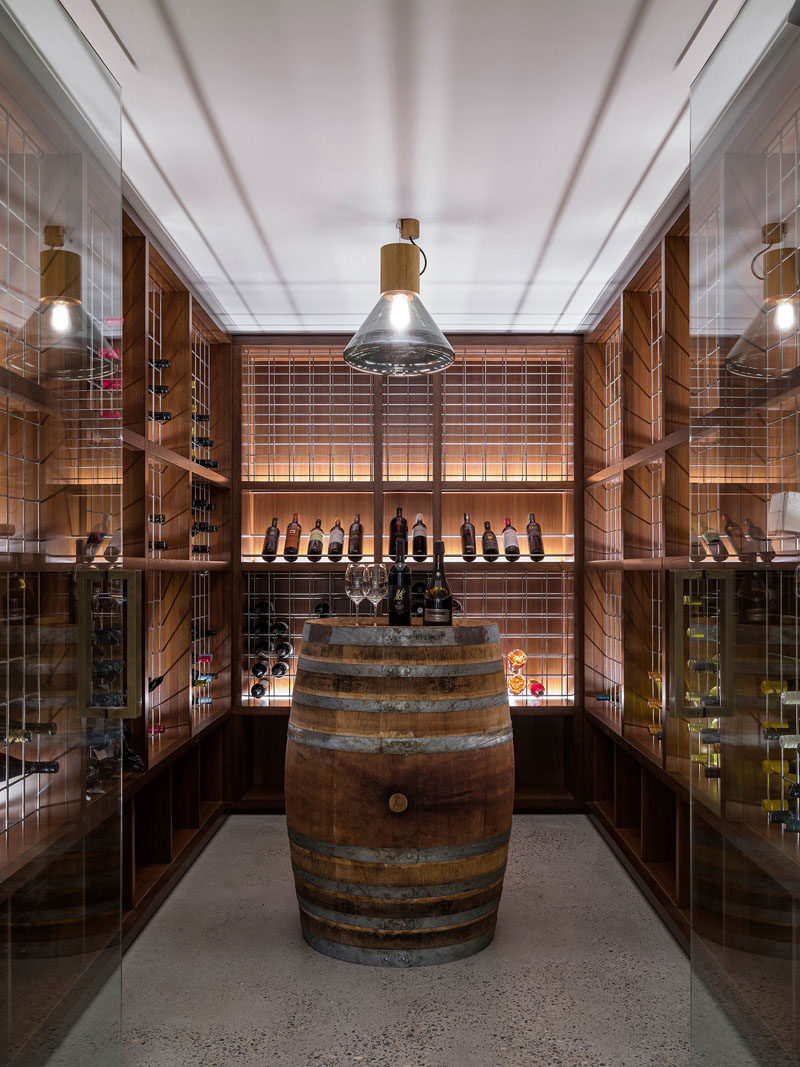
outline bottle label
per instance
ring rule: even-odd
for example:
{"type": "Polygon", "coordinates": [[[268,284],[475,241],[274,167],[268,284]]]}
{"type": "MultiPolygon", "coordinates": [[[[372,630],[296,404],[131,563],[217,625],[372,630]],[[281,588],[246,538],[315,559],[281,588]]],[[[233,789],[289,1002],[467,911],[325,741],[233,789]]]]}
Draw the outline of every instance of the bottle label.
{"type": "Polygon", "coordinates": [[[434,624],[449,624],[451,621],[451,612],[446,609],[441,609],[425,607],[424,612],[424,622],[434,624]]]}
{"type": "Polygon", "coordinates": [[[335,527],[330,531],[329,542],[329,546],[338,546],[343,545],[344,539],[344,530],[340,527],[335,527]]]}
{"type": "Polygon", "coordinates": [[[518,534],[513,530],[508,528],[503,531],[503,541],[505,549],[512,548],[519,548],[518,534]]]}

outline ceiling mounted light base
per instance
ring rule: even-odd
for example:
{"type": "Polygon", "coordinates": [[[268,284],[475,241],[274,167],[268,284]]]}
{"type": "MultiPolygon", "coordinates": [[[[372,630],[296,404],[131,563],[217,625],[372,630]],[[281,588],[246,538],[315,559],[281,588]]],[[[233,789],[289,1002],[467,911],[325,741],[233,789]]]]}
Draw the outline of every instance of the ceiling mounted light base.
{"type": "MultiPolygon", "coordinates": [[[[412,376],[437,372],[451,365],[454,359],[454,351],[424,306],[419,296],[420,250],[415,244],[398,242],[381,247],[381,297],[344,350],[344,360],[353,368],[364,372],[387,375],[412,376]]],[[[418,220],[402,219],[399,225],[402,236],[407,236],[411,242],[419,232],[418,220]]]]}

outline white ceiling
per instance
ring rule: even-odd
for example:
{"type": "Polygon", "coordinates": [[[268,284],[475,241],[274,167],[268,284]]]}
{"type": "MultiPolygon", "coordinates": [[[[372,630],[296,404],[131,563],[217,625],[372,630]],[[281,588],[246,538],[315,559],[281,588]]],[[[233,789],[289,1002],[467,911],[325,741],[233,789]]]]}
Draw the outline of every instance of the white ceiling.
{"type": "Polygon", "coordinates": [[[123,171],[131,187],[179,250],[224,323],[233,330],[354,330],[377,298],[379,244],[396,239],[395,218],[417,215],[430,265],[422,284],[422,299],[444,330],[573,330],[589,324],[596,299],[685,173],[689,157],[689,85],[743,3],[738,0],[351,0],[60,0],[123,87],[123,171]]]}

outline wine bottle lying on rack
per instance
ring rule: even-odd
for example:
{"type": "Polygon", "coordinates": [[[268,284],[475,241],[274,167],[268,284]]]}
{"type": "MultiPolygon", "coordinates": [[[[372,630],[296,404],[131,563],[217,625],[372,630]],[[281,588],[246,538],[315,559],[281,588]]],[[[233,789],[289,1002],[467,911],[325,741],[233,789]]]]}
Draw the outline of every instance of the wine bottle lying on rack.
{"type": "Polygon", "coordinates": [[[21,729],[9,726],[8,729],[4,723],[0,723],[0,743],[25,743],[33,741],[33,735],[32,731],[25,729],[21,729]]]}
{"type": "Polygon", "coordinates": [[[219,528],[217,525],[209,523],[205,521],[192,522],[191,532],[193,536],[199,533],[214,533],[218,532],[219,528]]]}
{"type": "Polygon", "coordinates": [[[708,529],[700,535],[700,536],[713,560],[717,562],[722,562],[728,558],[728,552],[723,543],[718,533],[712,529],[708,529]]]}
{"type": "Polygon", "coordinates": [[[173,415],[168,411],[148,411],[148,417],[151,421],[160,422],[164,422],[171,421],[173,415]]]}
{"type": "MultiPolygon", "coordinates": [[[[207,512],[216,510],[216,504],[212,503],[206,499],[200,498],[194,498],[192,501],[191,508],[192,512],[207,512]]],[[[272,521],[277,524],[277,518],[272,521]]]]}
{"type": "Polygon", "coordinates": [[[57,730],[57,723],[53,721],[45,722],[27,722],[23,723],[16,720],[10,720],[8,725],[11,730],[24,730],[29,731],[35,735],[43,735],[52,736],[56,734],[57,730]]]}
{"type": "Polygon", "coordinates": [[[168,359],[149,359],[149,365],[152,369],[156,369],[160,370],[169,369],[171,365],[171,361],[168,359]]]}
{"type": "Polygon", "coordinates": [[[59,763],[52,761],[24,761],[6,752],[0,752],[0,781],[6,781],[14,778],[37,773],[48,774],[56,774],[59,770],[59,763]]]}

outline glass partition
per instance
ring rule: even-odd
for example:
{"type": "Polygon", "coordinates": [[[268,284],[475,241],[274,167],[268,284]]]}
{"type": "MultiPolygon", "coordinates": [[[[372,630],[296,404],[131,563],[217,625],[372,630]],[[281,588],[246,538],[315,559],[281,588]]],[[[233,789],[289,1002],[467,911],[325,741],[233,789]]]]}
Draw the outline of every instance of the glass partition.
{"type": "Polygon", "coordinates": [[[118,88],[58,3],[43,1],[0,7],[0,644],[0,969],[0,1063],[109,1064],[120,1061],[120,903],[121,807],[125,719],[141,712],[141,695],[128,682],[126,667],[138,636],[136,607],[141,577],[121,569],[122,458],[120,105],[118,88]],[[56,46],[75,84],[63,86],[46,52],[56,46]],[[91,1014],[82,1014],[101,987],[104,997],[91,1014]],[[12,9],[24,13],[24,29],[12,9]]]}
{"type": "Polygon", "coordinates": [[[692,316],[690,459],[692,532],[690,558],[695,570],[686,573],[674,606],[674,639],[685,654],[674,705],[698,754],[692,765],[692,1063],[730,1067],[800,1063],[800,936],[800,539],[800,29],[786,23],[770,36],[779,7],[785,16],[791,4],[759,5],[748,4],[694,86],[692,96],[691,230],[692,316]],[[764,50],[753,67],[751,34],[759,34],[764,50]]]}

